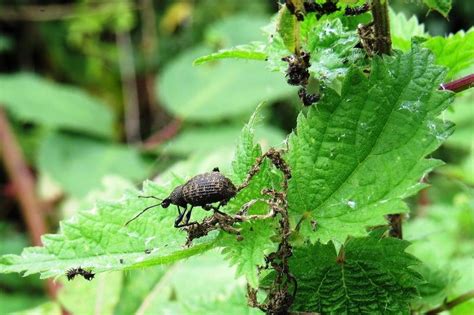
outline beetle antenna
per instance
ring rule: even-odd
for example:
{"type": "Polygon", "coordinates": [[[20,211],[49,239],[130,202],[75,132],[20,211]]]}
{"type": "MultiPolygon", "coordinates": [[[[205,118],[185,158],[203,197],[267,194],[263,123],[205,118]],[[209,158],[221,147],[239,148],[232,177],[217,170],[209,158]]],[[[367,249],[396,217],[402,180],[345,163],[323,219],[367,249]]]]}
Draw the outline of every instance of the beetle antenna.
{"type": "Polygon", "coordinates": [[[138,218],[140,216],[145,212],[150,209],[151,209],[160,205],[161,204],[157,204],[147,207],[141,211],[141,212],[125,223],[125,227],[126,226],[131,222],[138,218]]]}
{"type": "Polygon", "coordinates": [[[149,195],[151,196],[137,196],[140,198],[150,198],[155,199],[161,201],[162,201],[164,200],[155,196],[149,195]]]}

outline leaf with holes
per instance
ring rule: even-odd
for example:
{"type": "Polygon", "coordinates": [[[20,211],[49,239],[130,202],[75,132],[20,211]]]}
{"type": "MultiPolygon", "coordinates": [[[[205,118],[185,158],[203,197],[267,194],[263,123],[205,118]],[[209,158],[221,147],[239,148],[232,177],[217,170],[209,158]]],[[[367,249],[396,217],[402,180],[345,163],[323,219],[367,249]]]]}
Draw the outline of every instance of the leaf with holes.
{"type": "Polygon", "coordinates": [[[433,64],[433,57],[427,49],[415,48],[407,54],[374,59],[369,78],[358,70],[351,70],[344,81],[341,96],[328,89],[317,107],[312,107],[306,115],[300,114],[296,130],[289,138],[290,149],[287,157],[294,176],[290,181],[288,198],[291,215],[298,221],[302,217],[308,218],[303,222],[301,233],[314,242],[321,240],[324,244],[330,240],[342,242],[349,236],[364,236],[368,226],[385,224],[384,215],[409,211],[403,199],[415,193],[425,185],[419,181],[427,172],[440,165],[440,161],[424,158],[438,147],[452,132],[452,124],[437,119],[438,114],[445,109],[453,99],[453,93],[437,90],[438,85],[443,79],[446,70],[433,64]],[[316,227],[309,222],[316,221],[316,227]]]}

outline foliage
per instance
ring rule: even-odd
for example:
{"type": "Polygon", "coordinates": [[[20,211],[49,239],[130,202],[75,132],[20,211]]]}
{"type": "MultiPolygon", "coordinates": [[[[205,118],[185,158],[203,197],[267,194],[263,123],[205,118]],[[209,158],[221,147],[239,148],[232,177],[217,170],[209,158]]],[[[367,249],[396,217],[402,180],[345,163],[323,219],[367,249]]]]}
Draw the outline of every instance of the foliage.
{"type": "Polygon", "coordinates": [[[320,239],[324,244],[330,240],[344,241],[348,235],[363,236],[367,226],[384,224],[383,215],[409,211],[402,199],[414,194],[424,186],[418,180],[436,166],[440,165],[440,161],[423,159],[426,155],[438,147],[452,132],[452,126],[436,118],[453,99],[450,93],[435,91],[443,76],[443,69],[434,65],[432,55],[426,50],[415,48],[407,54],[373,60],[371,75],[367,78],[358,71],[350,71],[347,75],[340,95],[328,90],[316,109],[312,107],[306,116],[300,115],[296,132],[289,138],[290,150],[287,158],[295,176],[290,182],[288,199],[291,213],[308,218],[302,228],[302,233],[314,242],[320,239]],[[317,221],[316,231],[311,230],[310,220],[317,221]]]}
{"type": "Polygon", "coordinates": [[[349,239],[338,256],[333,244],[324,245],[320,243],[296,250],[290,261],[290,266],[298,279],[298,290],[293,308],[298,311],[339,314],[343,313],[350,314],[372,313],[381,314],[394,314],[407,313],[409,309],[409,302],[417,297],[416,285],[423,283],[421,276],[411,268],[420,262],[405,252],[409,242],[385,237],[378,231],[365,238],[357,238],[349,239]]]}
{"type": "Polygon", "coordinates": [[[474,65],[474,58],[472,57],[474,53],[474,29],[472,28],[466,32],[461,31],[455,34],[445,38],[443,37],[434,37],[428,40],[424,45],[431,50],[432,50],[437,57],[437,63],[449,68],[448,79],[454,78],[459,72],[465,69],[468,69],[474,65]]]}
{"type": "MultiPolygon", "coordinates": [[[[141,2],[148,9],[135,10],[135,3],[97,4],[95,18],[90,1],[83,1],[66,20],[41,27],[51,41],[50,80],[31,73],[0,74],[0,103],[6,110],[32,169],[36,171],[48,206],[63,210],[58,233],[42,235],[43,247],[26,247],[26,237],[12,224],[1,225],[0,268],[1,273],[0,312],[25,309],[22,314],[58,314],[64,310],[74,314],[262,314],[247,304],[269,306],[294,288],[296,298],[284,306],[292,311],[328,314],[402,314],[426,312],[473,289],[473,191],[472,90],[458,94],[439,90],[439,84],[465,74],[473,68],[472,30],[444,37],[431,37],[416,17],[390,11],[391,33],[394,51],[389,57],[367,54],[359,36],[358,24],[370,24],[371,13],[345,17],[344,10],[366,2],[343,0],[332,13],[310,12],[300,22],[285,4],[271,19],[264,14],[265,4],[227,0],[218,3],[205,0],[191,3],[141,2]],[[218,167],[237,187],[245,182],[251,169],[269,146],[278,148],[291,170],[288,190],[284,190],[282,172],[266,159],[252,180],[220,210],[232,218],[239,235],[224,231],[224,224],[189,243],[189,229],[174,229],[175,205],[164,210],[152,196],[162,199],[192,176],[218,167]],[[290,55],[297,59],[302,51],[310,55],[309,79],[304,91],[321,93],[321,98],[309,108],[301,109],[295,88],[287,84],[290,55]],[[142,143],[120,143],[129,130],[118,118],[129,123],[129,87],[137,88],[141,123],[159,118],[154,127],[163,128],[142,143]],[[133,79],[123,77],[117,35],[130,35],[133,79]],[[13,273],[56,279],[63,287],[55,301],[47,301],[36,278],[19,279],[13,273]],[[405,215],[404,240],[389,237],[389,214],[405,215]],[[94,281],[66,281],[65,271],[79,266],[95,273],[94,281]],[[97,96],[66,84],[53,83],[53,80],[81,82],[97,96]],[[133,186],[157,170],[159,175],[138,189],[133,186]],[[278,201],[281,213],[261,219],[278,201]],[[245,218],[237,221],[242,207],[254,201],[245,218]],[[145,208],[155,206],[135,221],[124,224],[145,208]],[[274,122],[281,115],[288,137],[274,122]],[[154,104],[160,105],[157,116],[147,118],[154,104]],[[99,59],[76,56],[77,52],[103,56],[99,59]],[[62,61],[72,69],[59,76],[62,61]],[[283,195],[280,199],[264,192],[272,189],[283,195]],[[295,124],[287,123],[291,113],[298,117],[295,124]],[[248,123],[240,130],[241,122],[253,112],[248,123]],[[19,294],[7,292],[27,289],[31,291],[19,294]],[[280,275],[289,284],[275,282],[280,275]],[[90,86],[99,79],[103,87],[90,86]],[[67,39],[58,38],[66,29],[67,39]],[[61,48],[67,41],[70,51],[61,48]],[[149,42],[158,34],[159,42],[149,42]],[[115,71],[102,71],[110,65],[115,71]],[[287,222],[289,233],[282,233],[287,222]],[[240,7],[247,8],[231,16],[240,7]]],[[[424,0],[429,8],[447,16],[452,2],[424,0]]],[[[191,220],[199,222],[217,215],[195,208],[191,220]]],[[[472,300],[449,310],[454,314],[466,314],[472,307],[472,300]]],[[[12,189],[6,184],[0,192],[10,197],[12,189]]],[[[147,124],[140,126],[140,133],[149,135],[147,124]]],[[[5,52],[17,49],[14,41],[5,52]]],[[[299,0],[290,0],[298,7],[303,5],[299,0]]],[[[0,215],[10,220],[9,211],[0,215]]]]}
{"type": "Polygon", "coordinates": [[[415,14],[408,19],[403,12],[396,13],[392,10],[389,11],[390,23],[390,28],[391,34],[392,44],[394,48],[399,49],[403,51],[408,51],[411,46],[411,39],[414,37],[424,37],[428,35],[425,32],[425,26],[422,24],[420,24],[415,14]]]}
{"type": "Polygon", "coordinates": [[[133,180],[140,180],[146,177],[147,171],[147,165],[136,150],[121,145],[98,141],[71,135],[66,135],[58,133],[52,133],[45,137],[39,149],[38,156],[38,166],[40,171],[48,175],[62,187],[67,192],[75,196],[85,196],[91,187],[96,187],[100,185],[101,179],[107,175],[116,175],[133,180]],[[88,172],[83,172],[86,166],[88,172]]]}
{"type": "Polygon", "coordinates": [[[111,137],[113,132],[112,128],[113,118],[111,112],[97,100],[93,98],[76,88],[57,84],[49,82],[34,75],[26,73],[22,73],[14,75],[0,75],[0,84],[2,87],[0,94],[0,103],[8,109],[21,120],[36,123],[50,127],[82,132],[103,137],[111,137]]]}

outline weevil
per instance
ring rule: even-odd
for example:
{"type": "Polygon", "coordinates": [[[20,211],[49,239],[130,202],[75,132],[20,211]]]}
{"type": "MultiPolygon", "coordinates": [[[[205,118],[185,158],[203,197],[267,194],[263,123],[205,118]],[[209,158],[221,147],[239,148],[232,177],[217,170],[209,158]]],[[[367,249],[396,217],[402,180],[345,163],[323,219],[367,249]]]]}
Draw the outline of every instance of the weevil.
{"type": "Polygon", "coordinates": [[[141,196],[144,198],[152,198],[161,201],[160,204],[153,205],[144,209],[124,225],[127,225],[145,212],[150,209],[161,205],[163,208],[167,208],[172,204],[177,206],[178,211],[178,215],[173,226],[178,228],[194,224],[194,222],[189,222],[191,217],[192,211],[194,207],[200,207],[206,211],[213,210],[219,212],[219,208],[225,205],[232,198],[237,194],[237,189],[230,179],[221,174],[218,168],[214,168],[211,172],[200,174],[195,176],[182,185],[176,187],[167,198],[163,199],[153,196],[141,196]],[[219,202],[216,207],[211,204],[219,202]]]}

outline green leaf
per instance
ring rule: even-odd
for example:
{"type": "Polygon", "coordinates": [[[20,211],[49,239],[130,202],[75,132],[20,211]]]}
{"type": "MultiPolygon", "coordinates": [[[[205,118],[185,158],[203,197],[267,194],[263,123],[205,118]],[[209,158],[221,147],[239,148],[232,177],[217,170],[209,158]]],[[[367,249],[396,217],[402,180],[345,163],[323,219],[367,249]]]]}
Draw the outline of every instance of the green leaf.
{"type": "Polygon", "coordinates": [[[263,100],[272,101],[289,96],[295,90],[288,86],[280,75],[268,73],[263,64],[252,62],[245,62],[237,60],[230,60],[223,63],[206,64],[199,67],[193,67],[192,62],[196,57],[206,55],[210,53],[209,49],[199,46],[179,56],[165,68],[159,79],[157,90],[164,106],[173,114],[185,120],[210,122],[250,114],[255,108],[255,104],[263,100]]]}
{"type": "Polygon", "coordinates": [[[234,269],[230,268],[218,251],[209,251],[202,255],[192,257],[167,268],[149,269],[141,271],[133,271],[124,287],[120,301],[115,313],[124,315],[136,314],[209,314],[212,310],[224,314],[244,314],[250,311],[245,298],[242,279],[234,279],[234,269]],[[131,303],[131,307],[126,306],[131,303]]]}
{"type": "Polygon", "coordinates": [[[81,197],[91,190],[100,186],[102,178],[108,175],[117,175],[132,180],[143,180],[147,174],[147,165],[136,150],[121,145],[106,143],[82,137],[57,133],[51,133],[44,141],[39,149],[38,160],[38,164],[40,171],[45,173],[55,180],[65,191],[75,196],[81,197]]]}
{"type": "MultiPolygon", "coordinates": [[[[62,314],[61,307],[57,302],[55,302],[49,301],[51,302],[46,302],[40,305],[33,308],[11,313],[5,309],[2,309],[2,311],[6,311],[8,314],[15,315],[60,315],[62,314]]],[[[23,306],[23,307],[27,305],[25,304],[21,305],[23,306]]],[[[24,301],[23,303],[27,303],[29,302],[24,301]]],[[[1,306],[5,305],[2,302],[1,306]]]]}
{"type": "Polygon", "coordinates": [[[447,17],[449,12],[451,9],[452,5],[452,1],[450,0],[423,0],[423,3],[429,7],[430,9],[435,10],[442,14],[445,17],[447,17]]]}
{"type": "Polygon", "coordinates": [[[114,310],[118,302],[119,302],[120,292],[122,288],[122,273],[118,272],[111,272],[113,273],[101,274],[96,276],[93,281],[85,281],[82,279],[65,283],[59,293],[58,298],[59,301],[64,308],[72,314],[92,315],[95,314],[114,314],[114,310]]]}
{"type": "MultiPolygon", "coordinates": [[[[241,127],[234,125],[225,124],[227,125],[215,125],[196,128],[188,128],[184,130],[164,146],[164,152],[182,155],[196,154],[200,155],[212,152],[223,147],[227,147],[234,148],[241,131],[241,127]],[[199,142],[199,146],[195,145],[199,142]]],[[[261,125],[256,127],[255,132],[255,136],[259,144],[263,145],[266,147],[278,145],[283,141],[284,135],[282,131],[270,125],[261,125]]]]}
{"type": "Polygon", "coordinates": [[[264,34],[260,29],[267,24],[269,16],[259,14],[253,10],[252,14],[246,13],[239,13],[231,16],[227,16],[213,24],[206,29],[205,36],[206,41],[210,43],[214,47],[230,47],[245,44],[252,42],[265,40],[264,34]]]}
{"type": "Polygon", "coordinates": [[[268,219],[269,220],[244,223],[241,227],[241,234],[244,240],[236,241],[235,235],[223,234],[223,238],[220,242],[220,246],[224,247],[223,253],[229,261],[231,265],[236,265],[237,275],[245,276],[248,283],[252,288],[257,288],[259,284],[258,270],[257,267],[261,267],[265,265],[265,256],[277,250],[277,244],[271,241],[271,237],[274,235],[278,225],[268,219]]]}
{"type": "Polygon", "coordinates": [[[447,79],[451,79],[467,68],[474,66],[474,28],[471,28],[468,32],[460,31],[453,35],[446,37],[439,37],[439,36],[431,38],[422,44],[423,46],[428,48],[433,51],[433,52],[436,57],[436,63],[448,67],[449,71],[447,75],[447,79]]]}
{"type": "Polygon", "coordinates": [[[223,59],[236,59],[259,60],[265,60],[267,56],[264,50],[265,47],[262,43],[256,42],[244,45],[240,45],[229,49],[223,49],[205,56],[200,57],[194,60],[193,63],[194,66],[203,64],[212,61],[223,59]]]}
{"type": "Polygon", "coordinates": [[[113,135],[113,119],[112,112],[103,104],[77,88],[50,82],[35,75],[28,73],[20,73],[12,75],[0,75],[0,104],[5,107],[20,119],[55,128],[66,129],[109,138],[113,135]]]}
{"type": "Polygon", "coordinates": [[[409,303],[417,297],[416,285],[422,282],[420,275],[411,268],[419,264],[418,260],[405,252],[408,242],[392,238],[386,238],[377,233],[373,233],[368,238],[351,238],[344,247],[345,253],[343,259],[337,257],[336,249],[332,243],[325,245],[320,243],[304,248],[295,248],[293,255],[290,259],[290,267],[298,282],[298,289],[292,309],[296,311],[309,312],[315,312],[325,314],[400,314],[409,312],[409,303]]]}
{"type": "MultiPolygon", "coordinates": [[[[278,221],[270,219],[269,220],[254,222],[246,222],[240,225],[241,233],[243,237],[243,241],[236,241],[235,235],[223,234],[219,244],[224,248],[223,252],[230,262],[237,265],[237,274],[245,276],[249,284],[253,287],[258,287],[258,278],[257,267],[265,264],[265,256],[271,252],[276,250],[277,244],[272,241],[278,221]]],[[[243,129],[232,166],[234,171],[232,178],[233,182],[238,185],[244,181],[249,171],[256,161],[256,159],[262,155],[262,151],[260,145],[254,143],[254,132],[256,124],[260,118],[259,113],[261,105],[260,105],[248,123],[243,129]]],[[[261,192],[263,188],[267,188],[278,185],[280,177],[273,173],[269,163],[266,160],[262,165],[260,172],[252,179],[249,186],[240,192],[236,197],[231,200],[226,208],[227,212],[234,213],[238,211],[244,203],[258,198],[262,198],[261,192]]],[[[262,203],[258,203],[250,209],[250,213],[266,213],[268,209],[267,205],[262,203]]]]}
{"type": "Polygon", "coordinates": [[[251,315],[264,314],[261,310],[248,306],[247,303],[245,291],[242,289],[237,289],[224,299],[218,298],[202,300],[195,305],[187,307],[183,313],[187,315],[199,315],[203,314],[210,315],[219,315],[223,314],[232,315],[251,315]]]}
{"type": "MultiPolygon", "coordinates": [[[[36,294],[32,294],[32,292],[28,292],[28,288],[24,288],[23,290],[14,292],[5,292],[9,288],[3,288],[0,291],[0,310],[2,314],[32,314],[28,308],[38,308],[37,306],[47,301],[47,297],[36,294]]],[[[36,313],[39,314],[49,315],[51,313],[36,313]]]]}
{"type": "Polygon", "coordinates": [[[329,83],[344,76],[351,65],[363,59],[363,52],[359,49],[355,48],[359,41],[356,31],[350,30],[345,30],[342,23],[339,19],[327,21],[321,21],[314,25],[309,33],[308,32],[305,46],[311,55],[310,61],[312,66],[309,69],[310,73],[324,82],[329,83]]]}
{"type": "Polygon", "coordinates": [[[425,30],[424,24],[420,24],[415,14],[408,19],[403,12],[395,13],[391,8],[389,11],[390,28],[390,32],[392,41],[393,48],[401,50],[405,52],[410,50],[411,46],[411,42],[412,38],[416,36],[421,37],[427,37],[425,30]]]}
{"type": "Polygon", "coordinates": [[[287,51],[286,54],[295,52],[296,42],[295,40],[297,35],[296,30],[297,25],[296,17],[290,13],[288,9],[285,4],[279,11],[276,22],[276,30],[279,36],[280,36],[287,51]]]}
{"type": "MultiPolygon", "coordinates": [[[[404,225],[404,237],[413,243],[407,250],[425,263],[425,267],[419,270],[427,281],[418,287],[422,298],[414,304],[419,311],[426,311],[442,304],[445,299],[453,299],[466,292],[474,289],[474,271],[472,267],[474,260],[472,256],[474,249],[474,231],[473,227],[474,219],[474,199],[468,195],[460,194],[456,197],[454,204],[441,204],[433,205],[423,210],[424,215],[416,217],[404,225]]],[[[466,303],[468,309],[474,303],[466,303]]]]}
{"type": "MultiPolygon", "coordinates": [[[[224,248],[223,252],[232,265],[237,265],[237,274],[245,276],[249,284],[253,287],[258,287],[258,279],[257,266],[263,266],[265,262],[265,255],[276,250],[276,244],[270,239],[275,233],[276,221],[270,219],[265,221],[253,222],[244,222],[240,227],[243,240],[237,242],[235,236],[223,233],[219,245],[224,248]]],[[[244,181],[250,169],[255,163],[256,159],[262,155],[262,151],[260,145],[254,143],[254,129],[260,117],[261,103],[251,118],[247,125],[243,128],[232,165],[233,167],[233,174],[232,179],[235,185],[239,185],[244,181]]],[[[270,172],[269,162],[265,161],[262,166],[260,172],[253,178],[248,187],[239,192],[237,196],[231,200],[226,208],[227,212],[234,213],[238,211],[244,203],[257,198],[262,198],[261,190],[272,185],[272,176],[270,172]]],[[[259,203],[250,209],[250,213],[264,213],[268,211],[268,207],[264,204],[259,203]]]]}
{"type": "MultiPolygon", "coordinates": [[[[167,291],[163,283],[168,280],[170,274],[174,272],[176,268],[172,266],[156,266],[144,269],[145,270],[134,270],[127,272],[127,276],[123,278],[123,283],[118,305],[115,310],[115,314],[121,314],[125,315],[130,314],[135,314],[142,306],[147,298],[148,297],[156,297],[158,300],[158,296],[162,297],[166,295],[167,291]],[[165,278],[166,274],[168,277],[165,278]]],[[[189,260],[186,264],[190,264],[189,260]]]]}
{"type": "Polygon", "coordinates": [[[298,220],[303,216],[307,217],[300,232],[314,242],[320,240],[324,243],[333,240],[343,243],[348,235],[357,236],[366,235],[366,227],[385,224],[384,215],[409,211],[403,199],[415,193],[424,186],[419,181],[426,173],[442,163],[436,160],[426,160],[425,156],[438,147],[452,133],[452,125],[436,118],[453,99],[452,93],[436,90],[443,77],[445,70],[433,64],[433,56],[426,50],[416,48],[407,54],[374,59],[371,73],[368,78],[358,70],[350,70],[343,84],[341,96],[328,89],[317,107],[311,107],[307,115],[300,114],[296,130],[289,138],[290,149],[287,158],[293,176],[289,184],[288,200],[291,214],[298,220]],[[310,225],[311,219],[317,222],[316,230],[310,225]]]}
{"type": "Polygon", "coordinates": [[[114,270],[133,269],[162,264],[170,263],[205,251],[214,246],[215,233],[197,240],[192,248],[182,248],[186,240],[186,233],[173,227],[176,214],[175,209],[166,209],[158,208],[154,211],[150,211],[128,225],[124,226],[127,221],[146,207],[157,203],[149,199],[139,198],[139,196],[156,196],[162,198],[168,196],[170,192],[179,182],[175,181],[166,184],[166,189],[151,182],[145,182],[143,191],[130,191],[118,202],[98,202],[96,206],[89,211],[81,211],[72,219],[61,222],[59,234],[49,234],[42,237],[43,247],[33,247],[24,249],[21,255],[5,255],[0,258],[0,273],[22,272],[26,275],[40,273],[42,278],[62,276],[68,269],[80,266],[91,269],[95,273],[114,270]]]}
{"type": "MultiPolygon", "coordinates": [[[[309,71],[315,78],[322,81],[327,84],[335,83],[334,81],[343,77],[352,64],[359,63],[363,60],[364,56],[361,50],[355,47],[359,41],[358,35],[355,30],[346,30],[339,19],[327,20],[316,20],[315,15],[310,15],[301,23],[301,39],[303,50],[310,53],[310,61],[311,65],[309,71]]],[[[278,33],[274,33],[270,32],[273,36],[266,50],[268,57],[268,65],[271,70],[278,71],[282,73],[286,73],[288,64],[281,59],[289,54],[288,50],[284,46],[282,38],[278,33]]]]}

